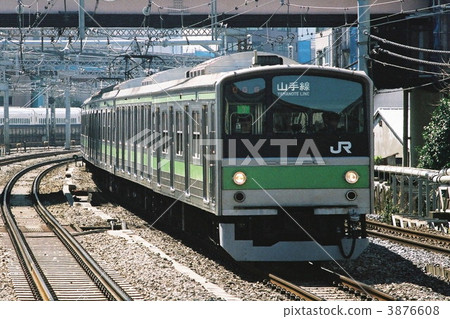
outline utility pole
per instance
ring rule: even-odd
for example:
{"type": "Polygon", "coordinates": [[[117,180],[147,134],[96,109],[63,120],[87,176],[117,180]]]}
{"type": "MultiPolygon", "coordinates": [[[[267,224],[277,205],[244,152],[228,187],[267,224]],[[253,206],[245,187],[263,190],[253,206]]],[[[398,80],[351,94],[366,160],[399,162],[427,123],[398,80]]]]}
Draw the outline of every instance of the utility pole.
{"type": "Polygon", "coordinates": [[[5,83],[3,89],[4,87],[4,132],[5,152],[6,154],[10,154],[10,132],[9,119],[10,121],[9,114],[9,87],[8,83],[5,83]]]}
{"type": "Polygon", "coordinates": [[[46,110],[46,118],[45,122],[46,126],[46,137],[44,142],[46,142],[48,146],[49,145],[50,137],[50,133],[49,114],[49,109],[48,96],[48,92],[46,89],[43,94],[44,94],[44,106],[46,110]]]}
{"type": "Polygon", "coordinates": [[[3,91],[4,93],[4,128],[3,130],[4,134],[5,154],[9,154],[10,152],[10,145],[9,112],[9,86],[6,80],[6,68],[1,67],[0,82],[0,92],[3,91]]]}
{"type": "Polygon", "coordinates": [[[65,111],[66,109],[65,116],[65,149],[68,150],[70,149],[71,133],[71,122],[70,105],[70,101],[69,97],[70,91],[70,79],[66,78],[65,88],[64,92],[65,104],[65,111]]]}
{"type": "Polygon", "coordinates": [[[56,125],[55,106],[55,100],[53,96],[49,97],[49,103],[51,107],[50,112],[50,126],[49,145],[52,146],[56,146],[56,135],[55,137],[56,131],[56,125]]]}
{"type": "Polygon", "coordinates": [[[80,52],[82,52],[83,46],[83,41],[85,38],[85,1],[83,0],[79,0],[79,28],[80,48],[80,52]]]}
{"type": "Polygon", "coordinates": [[[212,39],[214,41],[216,41],[218,37],[217,34],[217,22],[218,24],[217,15],[217,0],[211,0],[211,21],[212,39]]]}
{"type": "Polygon", "coordinates": [[[358,0],[358,65],[358,69],[368,74],[367,60],[368,54],[368,45],[370,30],[370,0],[358,0]]]}
{"type": "Polygon", "coordinates": [[[403,91],[403,155],[402,166],[404,167],[408,167],[410,162],[409,157],[410,156],[409,151],[409,134],[410,136],[409,127],[409,90],[405,89],[403,91]]]}

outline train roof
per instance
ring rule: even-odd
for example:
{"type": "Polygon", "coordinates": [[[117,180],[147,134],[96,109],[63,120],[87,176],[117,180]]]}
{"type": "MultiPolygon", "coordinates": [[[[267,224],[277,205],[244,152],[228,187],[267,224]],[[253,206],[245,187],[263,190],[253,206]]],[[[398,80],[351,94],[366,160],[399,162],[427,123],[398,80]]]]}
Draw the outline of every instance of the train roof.
{"type": "MultiPolygon", "coordinates": [[[[32,109],[36,115],[41,116],[45,116],[47,112],[46,109],[47,108],[32,108],[32,109]]],[[[61,116],[65,117],[66,109],[64,108],[55,108],[55,115],[57,116],[61,116]]],[[[70,110],[71,116],[73,116],[81,114],[81,108],[77,108],[71,107],[70,110]]]]}
{"type": "Polygon", "coordinates": [[[259,52],[255,51],[249,52],[241,52],[230,55],[222,56],[208,60],[192,68],[189,72],[189,77],[194,77],[199,75],[203,75],[227,72],[259,66],[271,65],[298,64],[300,63],[286,57],[265,52],[259,52]]]}
{"type": "Polygon", "coordinates": [[[150,94],[156,92],[167,91],[175,87],[184,88],[198,86],[214,86],[218,79],[223,76],[223,73],[263,65],[298,64],[298,62],[282,56],[264,52],[242,52],[210,59],[194,67],[183,67],[162,71],[146,77],[142,77],[125,81],[116,85],[104,88],[85,101],[85,104],[98,99],[111,99],[130,96],[150,94]]]}
{"type": "MultiPolygon", "coordinates": [[[[183,67],[159,72],[147,77],[138,78],[126,81],[111,87],[105,88],[86,100],[85,104],[98,99],[108,99],[134,97],[142,96],[154,93],[169,92],[176,89],[185,89],[194,87],[212,89],[218,81],[228,73],[232,72],[236,74],[250,70],[268,70],[274,65],[286,67],[306,67],[311,70],[322,69],[333,70],[340,73],[337,68],[324,67],[311,65],[303,65],[293,60],[283,56],[265,52],[255,52],[242,52],[210,59],[191,68],[187,67],[183,67]]],[[[346,70],[346,72],[355,74],[359,72],[346,70]]]]}
{"type": "MultiPolygon", "coordinates": [[[[24,118],[33,116],[35,114],[34,113],[31,108],[15,107],[8,107],[9,111],[9,117],[24,117],[24,118]]],[[[0,107],[0,114],[3,119],[4,116],[4,107],[0,107]]]]}
{"type": "Polygon", "coordinates": [[[180,68],[176,68],[159,72],[151,75],[143,79],[142,84],[143,86],[147,85],[156,84],[169,81],[178,80],[185,78],[188,71],[191,70],[191,67],[178,67],[180,68]]]}

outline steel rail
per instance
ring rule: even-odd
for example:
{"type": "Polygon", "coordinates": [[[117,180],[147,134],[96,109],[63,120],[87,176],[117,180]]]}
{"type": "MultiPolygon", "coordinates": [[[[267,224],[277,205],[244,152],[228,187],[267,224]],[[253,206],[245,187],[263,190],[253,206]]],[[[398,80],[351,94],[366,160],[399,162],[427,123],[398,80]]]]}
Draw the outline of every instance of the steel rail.
{"type": "Polygon", "coordinates": [[[66,154],[71,153],[79,152],[79,150],[71,150],[67,151],[62,151],[50,152],[40,153],[30,154],[18,156],[7,158],[0,159],[0,166],[4,166],[10,164],[26,160],[53,156],[62,155],[66,154]]]}
{"type": "MultiPolygon", "coordinates": [[[[34,180],[32,188],[34,197],[35,207],[41,217],[49,227],[49,228],[53,230],[57,236],[75,258],[101,291],[105,294],[109,300],[126,301],[131,301],[132,299],[97,263],[75,238],[68,232],[44,206],[39,199],[39,186],[42,179],[47,173],[56,167],[52,166],[44,171],[34,180]]],[[[63,163],[59,165],[65,165],[63,163]]]]}
{"type": "Polygon", "coordinates": [[[397,226],[386,224],[374,221],[366,221],[366,225],[376,227],[387,229],[399,232],[406,234],[412,235],[435,240],[445,242],[445,243],[450,245],[450,236],[445,236],[437,234],[430,233],[426,233],[411,229],[399,227],[397,226]]]}
{"type": "Polygon", "coordinates": [[[344,286],[355,291],[357,291],[362,295],[370,296],[372,299],[380,301],[396,301],[397,299],[390,295],[368,285],[353,279],[346,276],[341,275],[331,270],[321,267],[321,269],[329,275],[331,275],[335,282],[340,282],[344,286]]]}
{"type": "Polygon", "coordinates": [[[270,283],[271,283],[284,289],[303,299],[307,301],[324,301],[324,299],[318,296],[311,293],[306,290],[291,283],[279,277],[272,274],[268,274],[269,279],[270,283]]]}
{"type": "Polygon", "coordinates": [[[60,159],[52,161],[38,164],[26,168],[17,173],[7,184],[3,190],[1,210],[4,221],[12,242],[19,257],[19,259],[30,287],[36,299],[47,301],[57,300],[49,284],[47,279],[40,268],[38,264],[15,220],[10,209],[10,197],[12,189],[16,182],[24,175],[30,171],[42,166],[63,161],[65,159],[60,159]]]}
{"type": "Polygon", "coordinates": [[[375,231],[367,230],[367,233],[373,236],[382,238],[397,242],[402,244],[406,244],[415,247],[417,247],[440,253],[447,254],[445,255],[450,255],[450,249],[442,247],[432,245],[412,240],[401,237],[391,235],[375,231]]]}

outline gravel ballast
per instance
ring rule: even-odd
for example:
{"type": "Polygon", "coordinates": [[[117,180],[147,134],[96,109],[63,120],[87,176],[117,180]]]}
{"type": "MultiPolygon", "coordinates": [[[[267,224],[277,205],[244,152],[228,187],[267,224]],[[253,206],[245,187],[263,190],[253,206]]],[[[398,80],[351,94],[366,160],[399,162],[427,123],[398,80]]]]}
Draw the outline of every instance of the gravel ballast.
{"type": "MultiPolygon", "coordinates": [[[[48,207],[61,224],[72,225],[76,229],[82,226],[107,226],[104,215],[126,223],[128,233],[147,242],[163,251],[170,259],[165,258],[149,249],[139,241],[130,240],[126,237],[116,236],[109,230],[77,236],[77,240],[94,256],[101,259],[114,269],[142,295],[145,300],[153,301],[168,300],[225,300],[218,294],[205,288],[205,283],[175,269],[174,262],[189,268],[207,282],[217,286],[227,294],[241,300],[288,300],[286,296],[251,278],[244,278],[228,266],[220,261],[184,244],[181,240],[176,239],[152,227],[144,220],[136,216],[121,206],[107,205],[95,207],[91,209],[78,203],[71,207],[66,203],[59,203],[48,207]]],[[[371,285],[402,300],[450,300],[450,283],[425,273],[425,264],[434,263],[450,268],[450,262],[438,254],[428,252],[418,249],[409,248],[380,239],[371,238],[369,248],[356,260],[336,263],[327,261],[323,266],[371,285]]],[[[7,264],[11,252],[0,246],[0,300],[16,300],[12,283],[8,275],[7,264]]],[[[41,187],[41,193],[64,197],[60,192],[65,181],[65,168],[58,169],[58,174],[45,178],[41,187]]],[[[77,190],[96,189],[84,167],[71,165],[73,182],[77,190]]]]}

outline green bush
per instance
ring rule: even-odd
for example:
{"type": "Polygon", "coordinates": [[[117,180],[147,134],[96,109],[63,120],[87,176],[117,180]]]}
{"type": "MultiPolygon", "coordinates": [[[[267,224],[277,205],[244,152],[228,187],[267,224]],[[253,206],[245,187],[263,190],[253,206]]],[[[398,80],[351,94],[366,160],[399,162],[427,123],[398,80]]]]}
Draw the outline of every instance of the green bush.
{"type": "Polygon", "coordinates": [[[374,165],[383,165],[383,160],[382,156],[375,156],[374,159],[374,165]]]}
{"type": "Polygon", "coordinates": [[[442,100],[440,105],[437,107],[433,113],[432,118],[428,126],[424,127],[423,137],[424,139],[424,146],[419,151],[419,159],[418,166],[423,168],[432,169],[440,169],[450,167],[450,101],[448,98],[442,100]]]}
{"type": "Polygon", "coordinates": [[[382,221],[389,224],[392,223],[392,215],[395,215],[400,214],[400,209],[399,205],[394,205],[391,198],[387,199],[386,198],[385,204],[381,212],[382,221]]]}

